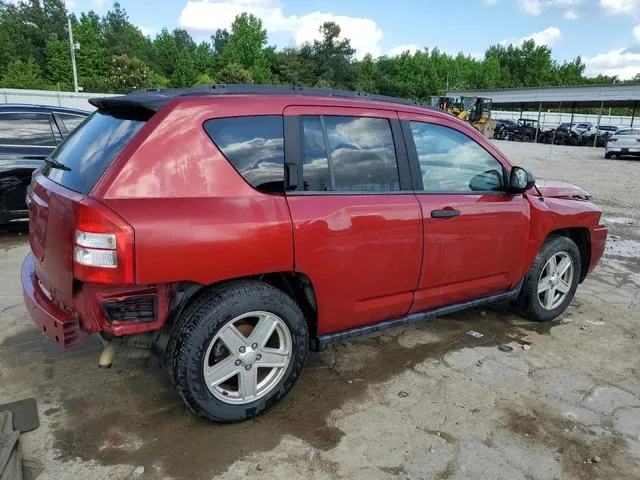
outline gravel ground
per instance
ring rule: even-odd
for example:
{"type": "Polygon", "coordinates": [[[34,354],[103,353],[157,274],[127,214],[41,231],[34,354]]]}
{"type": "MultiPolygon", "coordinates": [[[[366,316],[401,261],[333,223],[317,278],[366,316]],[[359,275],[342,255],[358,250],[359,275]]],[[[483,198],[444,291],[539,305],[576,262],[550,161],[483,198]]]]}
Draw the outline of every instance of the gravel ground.
{"type": "Polygon", "coordinates": [[[39,401],[41,428],[23,436],[25,452],[38,457],[45,466],[40,479],[104,478],[185,479],[298,478],[333,479],[423,478],[428,479],[640,479],[640,351],[638,340],[640,293],[640,162],[604,160],[602,149],[497,142],[515,163],[530,169],[541,178],[565,180],[585,187],[604,210],[611,235],[603,262],[579,289],[574,302],[557,322],[542,325],[524,321],[500,306],[472,310],[425,323],[331,346],[322,354],[312,354],[304,374],[290,395],[267,415],[238,425],[213,425],[197,419],[181,405],[162,370],[147,367],[144,360],[132,354],[118,356],[112,370],[96,369],[100,343],[91,340],[63,354],[32,326],[22,303],[18,269],[28,249],[25,235],[15,230],[0,235],[0,403],[31,396],[39,401]],[[485,335],[477,340],[465,334],[471,328],[485,335]],[[502,352],[497,345],[510,345],[514,351],[502,352]]]}

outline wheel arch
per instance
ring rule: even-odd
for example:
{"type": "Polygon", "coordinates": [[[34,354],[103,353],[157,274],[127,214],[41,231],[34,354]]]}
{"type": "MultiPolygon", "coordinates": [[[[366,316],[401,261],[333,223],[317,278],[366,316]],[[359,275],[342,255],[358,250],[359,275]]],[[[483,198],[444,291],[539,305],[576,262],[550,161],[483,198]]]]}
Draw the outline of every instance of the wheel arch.
{"type": "Polygon", "coordinates": [[[589,230],[585,227],[568,227],[566,228],[562,228],[551,231],[547,237],[548,238],[553,235],[559,236],[563,236],[572,240],[577,246],[580,253],[581,261],[581,269],[579,281],[581,284],[587,275],[590,262],[591,254],[591,246],[589,230]]]}
{"type": "Polygon", "coordinates": [[[154,343],[154,351],[164,356],[169,337],[177,320],[189,305],[196,301],[204,294],[214,288],[224,284],[240,280],[249,280],[260,281],[279,289],[289,296],[298,304],[304,315],[308,325],[311,346],[315,349],[316,345],[318,316],[315,290],[310,278],[305,273],[294,271],[286,271],[284,272],[271,272],[248,276],[227,279],[207,285],[191,282],[185,282],[177,284],[169,301],[169,310],[166,321],[154,343]]]}

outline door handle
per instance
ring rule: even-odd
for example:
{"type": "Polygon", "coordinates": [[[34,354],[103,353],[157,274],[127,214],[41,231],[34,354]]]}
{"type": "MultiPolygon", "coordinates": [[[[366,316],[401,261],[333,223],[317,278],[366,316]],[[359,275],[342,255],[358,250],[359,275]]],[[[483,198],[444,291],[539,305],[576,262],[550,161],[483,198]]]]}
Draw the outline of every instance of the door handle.
{"type": "Polygon", "coordinates": [[[455,217],[460,216],[461,212],[459,210],[449,209],[441,209],[437,210],[432,210],[431,213],[431,217],[434,218],[444,218],[446,219],[455,217]]]}

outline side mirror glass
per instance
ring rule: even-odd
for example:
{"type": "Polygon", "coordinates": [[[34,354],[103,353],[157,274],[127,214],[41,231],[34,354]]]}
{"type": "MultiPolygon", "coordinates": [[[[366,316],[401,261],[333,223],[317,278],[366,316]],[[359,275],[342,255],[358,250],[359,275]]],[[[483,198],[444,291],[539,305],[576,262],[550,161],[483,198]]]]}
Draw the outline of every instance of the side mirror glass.
{"type": "Polygon", "coordinates": [[[531,188],[535,185],[535,178],[533,174],[521,167],[514,166],[511,171],[510,178],[510,189],[509,189],[511,193],[523,193],[531,188]]]}
{"type": "Polygon", "coordinates": [[[484,192],[499,191],[503,187],[502,182],[502,175],[496,170],[488,170],[488,171],[475,175],[470,181],[469,187],[471,191],[478,192],[484,192]]]}

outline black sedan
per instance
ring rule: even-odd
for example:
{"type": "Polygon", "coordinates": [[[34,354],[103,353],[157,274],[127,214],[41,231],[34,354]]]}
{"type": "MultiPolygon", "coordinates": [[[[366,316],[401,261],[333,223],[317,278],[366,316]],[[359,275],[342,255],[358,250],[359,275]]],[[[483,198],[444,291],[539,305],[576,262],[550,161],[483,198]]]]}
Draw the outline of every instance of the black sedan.
{"type": "Polygon", "coordinates": [[[33,171],[38,168],[62,140],[88,116],[89,112],[61,107],[11,104],[0,104],[0,225],[28,220],[28,214],[25,202],[26,190],[30,182],[33,171]]]}

